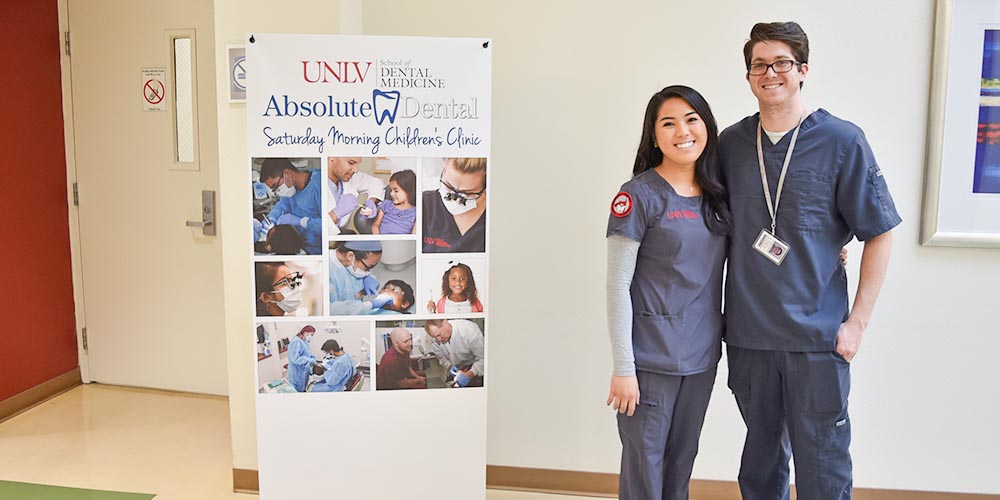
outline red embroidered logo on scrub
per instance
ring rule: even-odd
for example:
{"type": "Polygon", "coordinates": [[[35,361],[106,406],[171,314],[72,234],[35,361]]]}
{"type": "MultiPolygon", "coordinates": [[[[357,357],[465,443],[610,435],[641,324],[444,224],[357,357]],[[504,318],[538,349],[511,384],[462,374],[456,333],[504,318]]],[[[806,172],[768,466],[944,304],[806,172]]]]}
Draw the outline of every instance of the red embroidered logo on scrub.
{"type": "Polygon", "coordinates": [[[441,248],[449,248],[452,246],[448,242],[440,238],[436,238],[425,236],[423,240],[425,244],[432,245],[441,248]]]}
{"type": "Polygon", "coordinates": [[[685,219],[698,219],[699,217],[698,213],[688,210],[673,210],[666,213],[668,220],[685,219]]]}
{"type": "Polygon", "coordinates": [[[630,214],[633,208],[633,200],[629,193],[622,191],[615,196],[611,205],[611,213],[616,217],[621,218],[630,214]]]}

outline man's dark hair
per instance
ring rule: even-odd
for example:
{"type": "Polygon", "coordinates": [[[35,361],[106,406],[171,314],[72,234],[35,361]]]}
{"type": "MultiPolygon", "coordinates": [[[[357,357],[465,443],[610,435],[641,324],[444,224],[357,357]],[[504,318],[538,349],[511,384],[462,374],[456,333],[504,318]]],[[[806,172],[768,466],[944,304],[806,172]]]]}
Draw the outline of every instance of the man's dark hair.
{"type": "Polygon", "coordinates": [[[797,22],[773,22],[771,23],[756,23],[751,30],[750,37],[743,49],[746,67],[748,71],[751,63],[753,47],[758,43],[771,41],[782,42],[789,46],[797,62],[802,63],[808,63],[809,51],[809,43],[807,35],[797,22]]]}
{"type": "Polygon", "coordinates": [[[285,170],[292,170],[298,173],[298,169],[286,158],[268,158],[263,161],[260,172],[260,177],[261,181],[282,176],[285,170]]]}
{"type": "Polygon", "coordinates": [[[339,343],[333,339],[327,339],[324,343],[320,349],[324,352],[339,352],[343,350],[339,343]]]}
{"type": "Polygon", "coordinates": [[[415,299],[413,290],[411,286],[405,282],[401,280],[389,280],[383,285],[383,289],[386,286],[393,285],[398,287],[402,290],[403,294],[403,300],[408,303],[407,309],[415,303],[415,299]]]}

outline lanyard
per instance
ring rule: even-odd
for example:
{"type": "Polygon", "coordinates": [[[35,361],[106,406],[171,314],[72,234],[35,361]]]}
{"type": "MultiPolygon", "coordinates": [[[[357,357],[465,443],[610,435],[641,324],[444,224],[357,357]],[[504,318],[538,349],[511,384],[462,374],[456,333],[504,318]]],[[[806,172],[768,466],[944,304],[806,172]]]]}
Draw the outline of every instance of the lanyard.
{"type": "Polygon", "coordinates": [[[776,213],[780,199],[784,181],[800,128],[805,115],[803,113],[794,131],[787,151],[779,178],[776,194],[773,205],[766,176],[761,137],[762,131],[762,126],[759,119],[758,124],[756,139],[757,152],[764,195],[771,219],[771,235],[776,237],[776,213]]]}

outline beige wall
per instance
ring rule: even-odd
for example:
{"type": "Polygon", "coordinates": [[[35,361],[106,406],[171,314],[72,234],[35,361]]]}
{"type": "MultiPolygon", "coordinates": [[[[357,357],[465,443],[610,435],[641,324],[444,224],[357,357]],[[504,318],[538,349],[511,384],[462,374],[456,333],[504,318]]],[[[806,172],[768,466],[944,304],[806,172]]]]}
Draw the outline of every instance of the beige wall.
{"type": "MultiPolygon", "coordinates": [[[[491,37],[494,41],[494,105],[491,200],[491,275],[512,277],[491,283],[489,437],[489,464],[616,472],[619,448],[612,414],[604,408],[610,367],[604,312],[604,235],[609,199],[629,176],[644,104],[651,93],[668,84],[684,82],[706,95],[723,127],[756,110],[744,80],[740,48],[754,21],[797,19],[810,34],[813,48],[805,101],[862,125],[885,172],[902,218],[889,277],[854,369],[852,405],[856,486],[870,487],[1000,493],[999,434],[992,418],[1000,409],[994,385],[999,375],[989,349],[998,329],[988,301],[1000,279],[1000,251],[921,247],[918,243],[933,12],[933,0],[878,2],[855,0],[831,3],[777,0],[766,5],[730,0],[709,3],[525,1],[493,2],[366,0],[362,12],[357,2],[300,2],[284,13],[269,3],[216,0],[216,35],[220,61],[226,43],[240,43],[244,32],[335,33],[343,16],[348,31],[363,17],[364,34],[491,37]]],[[[220,99],[221,213],[224,239],[234,468],[255,468],[251,325],[248,232],[246,225],[244,108],[220,99]]],[[[734,480],[744,431],[728,389],[723,364],[703,435],[696,478],[734,480]]],[[[861,247],[853,243],[849,278],[855,284],[861,247]]],[[[219,93],[224,95],[226,70],[219,67],[219,93]]]]}
{"type": "MultiPolygon", "coordinates": [[[[257,458],[254,401],[255,388],[254,371],[254,345],[250,340],[253,329],[253,308],[248,290],[253,290],[251,263],[251,236],[247,218],[250,211],[248,192],[248,169],[245,104],[228,104],[228,72],[225,48],[226,44],[245,45],[244,34],[255,32],[282,33],[339,33],[342,29],[341,2],[328,0],[304,0],[288,5],[258,0],[215,0],[216,57],[219,62],[217,75],[220,170],[221,184],[219,201],[220,233],[223,239],[223,261],[224,269],[230,405],[233,447],[233,467],[239,469],[257,469],[257,458]]],[[[348,13],[355,16],[358,10],[354,8],[348,13]]]]}

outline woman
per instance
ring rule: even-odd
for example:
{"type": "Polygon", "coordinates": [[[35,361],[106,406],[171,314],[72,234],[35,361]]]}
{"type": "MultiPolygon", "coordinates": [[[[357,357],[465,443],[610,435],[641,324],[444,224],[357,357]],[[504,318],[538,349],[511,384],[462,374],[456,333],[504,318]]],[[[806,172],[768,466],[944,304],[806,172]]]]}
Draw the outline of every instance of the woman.
{"type": "Polygon", "coordinates": [[[723,268],[730,217],[725,201],[728,197],[719,175],[717,124],[705,99],[693,89],[683,86],[670,86],[653,95],[648,104],[632,177],[613,199],[608,228],[608,317],[613,346],[614,370],[607,403],[616,409],[623,450],[619,494],[622,500],[688,499],[688,485],[721,351],[721,339],[724,327],[721,311],[723,268]]]}
{"type": "Polygon", "coordinates": [[[292,340],[288,347],[287,361],[288,381],[297,392],[305,392],[310,372],[317,363],[317,360],[313,354],[310,345],[311,340],[316,333],[316,329],[312,325],[307,325],[300,330],[292,340]]]}
{"type": "Polygon", "coordinates": [[[486,218],[487,163],[486,158],[446,158],[439,180],[440,187],[436,190],[424,191],[422,196],[423,224],[423,253],[485,252],[486,218]]]}
{"type": "Polygon", "coordinates": [[[255,289],[257,297],[256,306],[256,316],[277,316],[294,315],[302,304],[302,284],[303,274],[299,272],[291,272],[285,262],[256,262],[255,267],[255,289]]]}
{"type": "Polygon", "coordinates": [[[344,301],[359,300],[365,296],[376,293],[379,289],[379,281],[371,274],[373,269],[379,264],[382,254],[381,242],[375,241],[349,241],[338,242],[332,250],[329,263],[330,303],[344,301]]]}

